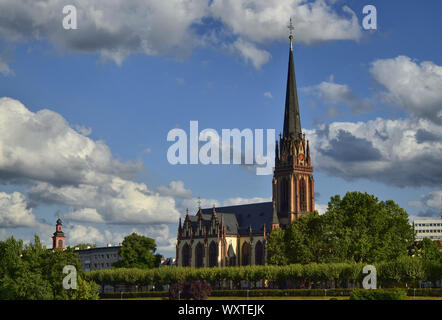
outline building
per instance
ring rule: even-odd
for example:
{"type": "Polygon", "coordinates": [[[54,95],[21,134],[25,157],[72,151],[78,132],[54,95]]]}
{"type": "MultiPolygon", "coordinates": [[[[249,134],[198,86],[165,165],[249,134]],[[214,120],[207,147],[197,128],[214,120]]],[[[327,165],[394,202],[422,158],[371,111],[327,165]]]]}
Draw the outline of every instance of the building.
{"type": "Polygon", "coordinates": [[[424,237],[428,238],[432,240],[442,240],[442,219],[418,219],[413,221],[413,226],[415,230],[416,234],[416,240],[419,241],[423,240],[424,237]]]}
{"type": "Polygon", "coordinates": [[[105,247],[91,248],[81,249],[75,248],[75,252],[79,255],[80,262],[84,271],[88,272],[93,270],[112,269],[112,264],[122,259],[119,254],[120,246],[113,246],[109,244],[105,247]]]}
{"type": "Polygon", "coordinates": [[[285,228],[296,219],[315,210],[313,169],[311,162],[309,143],[305,138],[301,128],[293,55],[293,35],[289,34],[290,44],[283,131],[276,144],[274,173],[272,183],[272,202],[268,202],[226,207],[204,209],[200,208],[195,215],[189,215],[187,210],[183,224],[179,221],[176,250],[177,266],[207,267],[224,266],[261,265],[266,264],[266,240],[270,232],[278,227],[285,228]]]}
{"type": "Polygon", "coordinates": [[[53,243],[52,249],[58,248],[65,249],[65,236],[63,232],[63,228],[61,219],[58,219],[56,223],[56,233],[55,231],[52,237],[53,243]]]}

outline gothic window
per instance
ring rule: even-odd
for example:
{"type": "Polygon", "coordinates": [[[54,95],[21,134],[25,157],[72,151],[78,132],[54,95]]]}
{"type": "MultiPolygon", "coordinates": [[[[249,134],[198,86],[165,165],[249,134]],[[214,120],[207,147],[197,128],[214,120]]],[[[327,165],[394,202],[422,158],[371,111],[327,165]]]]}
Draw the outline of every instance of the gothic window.
{"type": "Polygon", "coordinates": [[[198,243],[195,249],[196,252],[195,253],[196,258],[195,265],[198,268],[203,267],[203,257],[204,259],[203,250],[204,250],[203,246],[200,241],[200,243],[198,243]]]}
{"type": "Polygon", "coordinates": [[[216,243],[214,242],[216,241],[212,241],[209,247],[209,267],[213,267],[217,266],[218,254],[218,248],[216,243]]]}
{"type": "Polygon", "coordinates": [[[263,252],[263,245],[261,241],[258,241],[255,246],[255,265],[264,265],[263,252]]]}
{"type": "Polygon", "coordinates": [[[229,262],[229,266],[236,266],[236,256],[233,249],[232,245],[229,245],[228,252],[229,262]]]}
{"type": "Polygon", "coordinates": [[[186,243],[185,243],[182,249],[182,266],[190,266],[190,248],[188,244],[186,243]]]}
{"type": "Polygon", "coordinates": [[[245,242],[242,247],[242,261],[241,265],[245,266],[251,264],[251,247],[249,243],[247,242],[245,242]]]}
{"type": "Polygon", "coordinates": [[[288,180],[284,178],[283,177],[280,185],[281,187],[281,202],[280,207],[282,212],[286,212],[288,209],[288,180]]]}
{"type": "Polygon", "coordinates": [[[63,242],[60,238],[58,241],[58,246],[59,248],[63,248],[63,242]]]}
{"type": "Polygon", "coordinates": [[[304,178],[301,178],[299,182],[299,188],[300,206],[300,211],[305,212],[307,208],[306,207],[306,189],[305,182],[304,178]]]}

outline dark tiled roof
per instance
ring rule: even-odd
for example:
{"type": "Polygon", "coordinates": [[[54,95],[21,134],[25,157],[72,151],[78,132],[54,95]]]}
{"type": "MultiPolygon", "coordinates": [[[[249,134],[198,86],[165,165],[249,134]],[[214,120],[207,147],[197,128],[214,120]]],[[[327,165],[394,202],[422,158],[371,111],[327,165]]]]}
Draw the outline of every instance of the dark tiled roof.
{"type": "MultiPolygon", "coordinates": [[[[249,235],[249,227],[251,226],[254,234],[263,234],[263,225],[266,224],[266,229],[270,230],[272,218],[273,208],[272,202],[264,202],[262,203],[257,203],[242,205],[230,206],[215,208],[219,220],[224,213],[224,219],[226,226],[226,230],[228,234],[232,234],[249,235]]],[[[203,215],[203,220],[210,222],[213,208],[209,208],[205,209],[202,209],[203,215]]],[[[199,215],[190,216],[193,225],[193,221],[195,221],[195,226],[199,215]]]]}

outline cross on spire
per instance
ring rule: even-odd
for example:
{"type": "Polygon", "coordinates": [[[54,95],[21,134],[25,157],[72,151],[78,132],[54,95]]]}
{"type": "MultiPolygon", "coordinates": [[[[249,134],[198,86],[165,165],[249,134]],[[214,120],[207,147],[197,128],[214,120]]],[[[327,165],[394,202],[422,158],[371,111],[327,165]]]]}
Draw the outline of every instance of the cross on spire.
{"type": "Polygon", "coordinates": [[[293,23],[292,24],[292,19],[290,16],[290,21],[287,27],[289,30],[290,47],[291,51],[292,49],[292,42],[294,37],[293,34],[293,30],[295,29],[293,23]]]}

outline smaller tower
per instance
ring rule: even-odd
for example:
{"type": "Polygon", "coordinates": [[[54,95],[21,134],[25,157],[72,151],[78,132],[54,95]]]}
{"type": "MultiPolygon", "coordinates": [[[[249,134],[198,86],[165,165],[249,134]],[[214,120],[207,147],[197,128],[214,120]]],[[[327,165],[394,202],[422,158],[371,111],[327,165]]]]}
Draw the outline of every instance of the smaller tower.
{"type": "Polygon", "coordinates": [[[65,236],[63,232],[63,228],[61,219],[59,218],[56,223],[56,231],[53,235],[52,240],[53,238],[53,249],[58,248],[64,249],[65,247],[65,236]]]}

